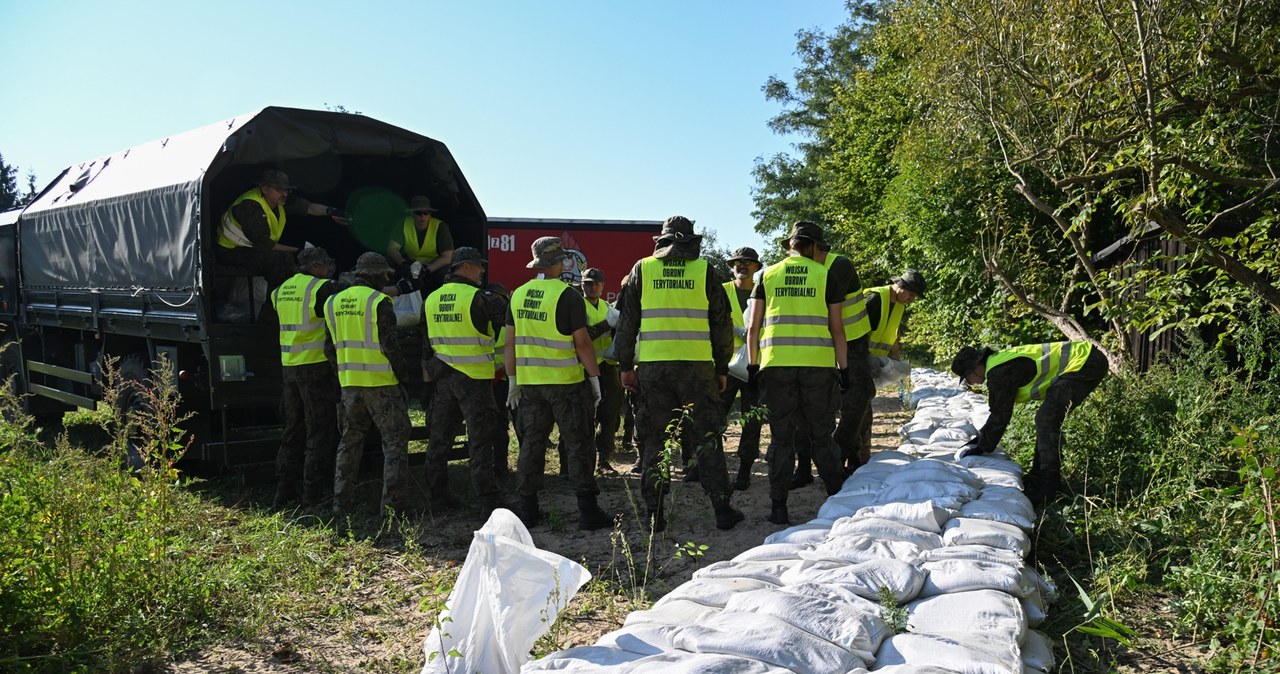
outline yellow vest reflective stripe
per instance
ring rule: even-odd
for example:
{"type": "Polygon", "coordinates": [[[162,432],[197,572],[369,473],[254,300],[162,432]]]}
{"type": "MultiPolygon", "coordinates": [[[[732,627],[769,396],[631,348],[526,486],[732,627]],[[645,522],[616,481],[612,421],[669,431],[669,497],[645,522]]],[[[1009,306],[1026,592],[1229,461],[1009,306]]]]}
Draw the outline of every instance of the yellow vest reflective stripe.
{"type": "Polygon", "coordinates": [[[725,290],[729,303],[732,315],[733,325],[735,329],[734,338],[734,349],[740,349],[745,342],[744,338],[739,335],[737,329],[745,327],[745,323],[743,315],[743,309],[738,300],[738,293],[733,281],[729,281],[722,284],[725,290]]]}
{"type": "Polygon", "coordinates": [[[325,321],[315,315],[316,302],[319,289],[327,280],[298,272],[271,293],[271,301],[279,316],[281,360],[283,366],[296,366],[324,362],[325,321]]]}
{"type": "Polygon", "coordinates": [[[787,366],[796,367],[835,367],[835,350],[829,326],[826,296],[827,270],[823,265],[803,256],[792,256],[767,268],[762,279],[765,295],[765,306],[760,338],[760,364],[762,368],[787,366]]]}
{"type": "Polygon", "coordinates": [[[1020,403],[1043,399],[1046,391],[1054,381],[1063,374],[1079,370],[1084,364],[1092,350],[1092,344],[1085,341],[1073,341],[1020,346],[1011,348],[992,355],[986,361],[986,372],[1001,364],[1020,357],[1030,358],[1036,362],[1037,374],[1030,383],[1018,389],[1015,394],[1015,402],[1020,403]]]}
{"type": "Polygon", "coordinates": [[[864,300],[877,293],[880,297],[880,311],[878,325],[871,333],[869,344],[869,354],[877,356],[888,356],[891,349],[897,340],[899,328],[904,311],[904,305],[891,303],[891,286],[882,286],[869,289],[864,296],[864,300]]]}
{"type": "Polygon", "coordinates": [[[437,358],[472,379],[492,379],[495,373],[494,340],[491,326],[487,326],[488,332],[482,333],[476,329],[471,318],[471,308],[478,288],[465,283],[449,282],[430,294],[424,302],[424,310],[431,344],[437,358]]]}
{"type": "Polygon", "coordinates": [[[515,324],[514,347],[516,362],[517,380],[520,385],[571,384],[584,381],[585,374],[574,347],[572,336],[561,334],[556,326],[556,306],[567,285],[559,279],[535,279],[519,287],[512,296],[511,311],[515,324]]]}
{"type": "Polygon", "coordinates": [[[648,257],[641,261],[642,288],[640,297],[641,315],[638,337],[638,362],[675,361],[712,362],[706,281],[708,262],[703,259],[690,260],[648,257]]]}
{"type": "MultiPolygon", "coordinates": [[[[845,331],[846,341],[852,341],[870,333],[871,327],[865,304],[865,292],[860,288],[854,288],[845,297],[841,306],[842,321],[845,331]]],[[[837,258],[842,257],[829,251],[822,266],[829,269],[837,258]]]]}
{"type": "Polygon", "coordinates": [[[342,291],[327,300],[325,307],[326,324],[337,351],[339,383],[344,387],[374,387],[395,385],[399,383],[391,365],[381,349],[376,316],[376,307],[380,301],[390,301],[389,297],[371,288],[356,285],[342,291]]]}
{"type": "Polygon", "coordinates": [[[414,216],[410,215],[404,220],[404,250],[408,255],[409,259],[427,263],[434,261],[440,256],[436,248],[438,230],[442,221],[434,217],[430,217],[427,232],[420,247],[418,241],[418,234],[414,220],[414,216]]]}
{"type": "Polygon", "coordinates": [[[278,242],[286,223],[286,214],[284,208],[272,209],[265,200],[259,187],[255,187],[239,196],[223,215],[218,234],[218,243],[221,247],[231,249],[238,247],[251,247],[252,243],[244,233],[241,224],[235,220],[232,211],[236,206],[245,201],[254,201],[260,205],[268,221],[270,238],[274,242],[278,242]]]}
{"type": "MultiPolygon", "coordinates": [[[[586,300],[586,308],[588,319],[588,325],[595,325],[607,319],[610,304],[602,299],[598,299],[597,305],[593,306],[590,300],[586,300]]],[[[606,330],[603,334],[593,340],[594,347],[598,364],[606,361],[603,355],[613,342],[612,331],[606,330]]],[[[612,359],[610,363],[617,364],[612,359]]]]}

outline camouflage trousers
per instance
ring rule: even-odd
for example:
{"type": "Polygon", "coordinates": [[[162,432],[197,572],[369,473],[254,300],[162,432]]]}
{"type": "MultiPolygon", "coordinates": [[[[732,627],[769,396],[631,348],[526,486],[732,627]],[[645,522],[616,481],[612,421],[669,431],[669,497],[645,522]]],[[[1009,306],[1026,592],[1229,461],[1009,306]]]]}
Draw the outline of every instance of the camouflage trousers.
{"type": "Polygon", "coordinates": [[[479,497],[493,497],[498,493],[494,465],[494,443],[501,421],[494,399],[491,379],[475,380],[446,365],[435,380],[435,392],[430,411],[428,447],[426,461],[426,479],[431,498],[442,499],[448,494],[448,466],[446,458],[456,435],[456,419],[464,419],[468,438],[470,479],[479,497]]]}
{"type": "Polygon", "coordinates": [[[553,425],[558,426],[562,443],[567,448],[568,476],[576,495],[592,495],[600,493],[594,478],[595,455],[592,449],[592,420],[593,396],[589,383],[585,381],[572,384],[521,385],[521,401],[516,412],[516,428],[520,446],[517,468],[516,492],[522,498],[537,496],[543,487],[547,449],[553,425]]]}
{"type": "MultiPolygon", "coordinates": [[[[748,467],[759,457],[761,432],[763,421],[757,414],[748,414],[759,405],[759,394],[758,387],[731,376],[722,398],[726,427],[735,397],[740,397],[741,433],[738,451],[739,463],[748,467]]],[[[717,440],[723,448],[723,434],[717,440]]]]}
{"type": "Polygon", "coordinates": [[[642,497],[650,511],[657,511],[661,506],[669,486],[671,462],[677,460],[673,452],[669,463],[665,449],[671,423],[679,421],[678,441],[682,448],[696,464],[701,484],[715,506],[727,504],[731,493],[723,448],[717,442],[723,426],[723,408],[712,363],[686,362],[642,362],[637,368],[639,386],[636,418],[636,433],[641,442],[642,497]]]}
{"type": "Polygon", "coordinates": [[[812,453],[812,458],[829,494],[839,490],[844,480],[840,454],[832,439],[836,408],[840,405],[839,374],[834,368],[807,367],[771,367],[760,371],[761,397],[768,410],[768,419],[772,433],[766,457],[769,467],[770,495],[772,499],[785,501],[795,465],[794,450],[807,439],[812,453]]]}
{"type": "Polygon", "coordinates": [[[408,417],[406,395],[400,385],[376,387],[344,387],[341,392],[340,415],[341,439],[337,453],[334,493],[334,508],[336,515],[349,512],[353,504],[366,435],[371,426],[376,426],[381,436],[384,461],[381,508],[405,509],[407,500],[406,459],[410,422],[408,417]]]}
{"type": "Polygon", "coordinates": [[[283,388],[280,406],[280,413],[284,427],[279,450],[276,458],[277,498],[289,500],[297,493],[300,481],[303,504],[312,505],[326,498],[333,484],[335,454],[338,441],[337,406],[340,396],[340,388],[330,362],[283,367],[283,388]]]}
{"type": "Polygon", "coordinates": [[[1097,387],[1108,372],[1108,361],[1103,353],[1095,347],[1079,370],[1062,374],[1046,389],[1043,401],[1034,419],[1037,433],[1032,466],[1026,477],[1026,494],[1038,506],[1051,498],[1060,489],[1061,477],[1061,463],[1062,427],[1068,410],[1077,406],[1097,387]]]}
{"type": "Polygon", "coordinates": [[[616,447],[616,437],[621,421],[620,411],[623,404],[623,390],[621,386],[619,369],[616,364],[604,362],[599,364],[602,398],[596,410],[595,419],[596,423],[595,446],[600,466],[607,465],[616,447]]]}
{"type": "Polygon", "coordinates": [[[843,464],[855,469],[870,459],[870,442],[864,442],[864,426],[869,422],[870,404],[875,395],[875,385],[868,362],[868,355],[864,346],[860,349],[861,353],[857,353],[851,341],[848,355],[849,371],[849,389],[843,393],[840,405],[840,417],[832,438],[840,450],[840,456],[843,464]]]}

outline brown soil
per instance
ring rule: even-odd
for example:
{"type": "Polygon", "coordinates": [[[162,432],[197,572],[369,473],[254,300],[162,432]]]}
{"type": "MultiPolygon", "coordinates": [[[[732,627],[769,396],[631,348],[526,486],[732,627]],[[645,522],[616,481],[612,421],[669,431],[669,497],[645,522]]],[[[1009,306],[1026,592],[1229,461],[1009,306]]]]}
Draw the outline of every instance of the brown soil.
{"type": "MultiPolygon", "coordinates": [[[[576,597],[548,635],[535,646],[536,655],[593,642],[601,635],[619,627],[628,613],[642,608],[690,578],[697,567],[732,558],[782,528],[764,520],[770,508],[766,467],[762,459],[755,462],[750,489],[735,493],[733,503],[747,515],[746,520],[730,531],[716,530],[711,506],[700,485],[673,480],[668,531],[651,541],[639,527],[638,480],[629,472],[635,453],[619,453],[612,462],[619,476],[600,478],[602,507],[622,514],[622,524],[612,531],[581,532],[576,529],[576,504],[567,483],[550,465],[541,504],[551,517],[530,531],[537,545],[583,563],[595,577],[576,597]]],[[[167,672],[417,672],[424,663],[422,643],[451,584],[434,587],[421,571],[409,571],[401,560],[404,554],[422,554],[431,568],[452,573],[465,559],[473,531],[482,524],[477,515],[459,512],[446,516],[421,515],[418,537],[408,546],[393,535],[384,536],[385,563],[359,590],[335,600],[344,604],[334,615],[274,625],[271,637],[257,643],[231,642],[180,656],[155,670],[167,672]]],[[[1095,638],[1095,647],[1075,646],[1064,672],[1193,672],[1199,655],[1194,649],[1152,638],[1139,650],[1095,638]]],[[[874,451],[894,449],[901,443],[895,430],[911,416],[887,390],[875,400],[874,451]]],[[[819,483],[791,492],[789,506],[792,523],[813,519],[825,497],[819,483]]],[[[737,468],[737,425],[731,426],[725,443],[731,477],[737,468]]],[[[453,485],[466,484],[464,465],[455,464],[450,471],[453,485]]],[[[1065,653],[1060,641],[1056,648],[1060,661],[1065,653]]],[[[767,446],[768,429],[765,425],[763,446],[767,446]]]]}

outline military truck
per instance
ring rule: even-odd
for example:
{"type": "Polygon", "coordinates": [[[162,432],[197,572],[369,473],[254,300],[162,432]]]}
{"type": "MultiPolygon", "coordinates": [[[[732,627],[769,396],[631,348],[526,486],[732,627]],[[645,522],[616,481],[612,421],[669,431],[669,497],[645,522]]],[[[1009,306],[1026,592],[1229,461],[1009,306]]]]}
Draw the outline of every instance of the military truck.
{"type": "Polygon", "coordinates": [[[28,412],[48,423],[74,407],[94,408],[102,397],[101,374],[106,356],[119,357],[123,376],[143,382],[163,354],[187,410],[196,413],[190,429],[196,439],[187,459],[217,466],[272,459],[281,383],[277,326],[273,320],[258,320],[266,283],[242,268],[220,268],[215,257],[218,223],[229,205],[267,168],[285,170],[303,198],[344,209],[353,216],[348,227],[328,219],[291,215],[280,242],[298,246],[308,243],[325,247],[345,270],[366,250],[384,252],[393,232],[402,225],[406,200],[413,195],[427,195],[453,233],[455,245],[487,249],[487,216],[447,147],[439,141],[359,114],[271,107],[68,167],[19,213],[0,214],[0,343],[11,345],[0,363],[26,401],[28,412]]]}

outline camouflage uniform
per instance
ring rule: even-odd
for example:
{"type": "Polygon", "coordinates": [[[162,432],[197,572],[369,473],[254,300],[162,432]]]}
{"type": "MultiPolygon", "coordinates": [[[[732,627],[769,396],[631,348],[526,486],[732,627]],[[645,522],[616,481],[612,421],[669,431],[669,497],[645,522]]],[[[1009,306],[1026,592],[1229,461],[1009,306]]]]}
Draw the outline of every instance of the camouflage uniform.
{"type": "Polygon", "coordinates": [[[458,417],[464,418],[468,435],[469,466],[472,483],[482,504],[496,500],[499,491],[495,478],[494,462],[495,456],[493,443],[502,422],[494,400],[491,380],[475,380],[440,362],[439,368],[433,368],[432,377],[435,384],[435,393],[430,411],[429,436],[426,469],[427,484],[433,499],[444,500],[448,490],[448,465],[446,457],[456,434],[458,417]]]}
{"type": "Polygon", "coordinates": [[[326,362],[283,368],[283,387],[280,412],[284,425],[280,448],[276,460],[276,474],[281,493],[295,493],[297,481],[301,478],[303,505],[313,505],[325,499],[331,489],[336,447],[338,442],[337,408],[340,390],[332,366],[326,362]]]}
{"type": "Polygon", "coordinates": [[[602,398],[596,410],[596,422],[598,426],[595,438],[595,446],[598,457],[598,467],[608,466],[616,447],[616,437],[621,421],[620,415],[623,398],[617,365],[606,361],[599,363],[602,398]]]}
{"type": "Polygon", "coordinates": [[[685,406],[691,404],[690,417],[682,423],[681,446],[688,446],[691,457],[695,458],[701,484],[713,503],[727,502],[731,491],[723,448],[716,443],[722,428],[722,403],[717,386],[713,363],[687,362],[649,362],[640,364],[637,370],[639,385],[637,413],[637,429],[645,429],[641,450],[642,496],[649,511],[658,511],[668,490],[670,467],[663,469],[661,463],[665,461],[663,449],[668,437],[667,428],[685,406]]]}
{"type": "Polygon", "coordinates": [[[770,495],[773,500],[785,500],[795,465],[793,453],[797,444],[807,442],[820,475],[824,476],[828,493],[838,491],[841,485],[840,455],[831,438],[834,425],[834,413],[840,402],[839,377],[835,369],[795,367],[779,367],[760,370],[761,396],[768,410],[768,418],[772,432],[766,459],[769,465],[770,495]]]}
{"type": "Polygon", "coordinates": [[[517,494],[524,498],[536,497],[543,487],[547,449],[552,426],[559,425],[561,440],[567,450],[568,468],[567,475],[576,495],[600,494],[593,473],[595,458],[591,445],[593,395],[589,384],[584,381],[572,384],[549,384],[524,386],[516,415],[516,426],[520,447],[517,469],[517,494]]]}
{"type": "Polygon", "coordinates": [[[338,448],[334,490],[335,512],[340,514],[351,511],[366,435],[371,425],[376,426],[382,438],[383,464],[383,487],[380,503],[382,508],[405,509],[407,499],[405,482],[407,446],[411,426],[408,417],[406,395],[400,386],[348,387],[342,389],[340,411],[342,438],[338,448]]]}
{"type": "Polygon", "coordinates": [[[863,430],[870,413],[870,404],[875,395],[875,386],[868,362],[868,337],[864,336],[848,343],[849,387],[843,394],[840,405],[840,419],[832,437],[839,449],[842,462],[850,471],[868,462],[870,457],[870,445],[864,441],[863,430]]]}

